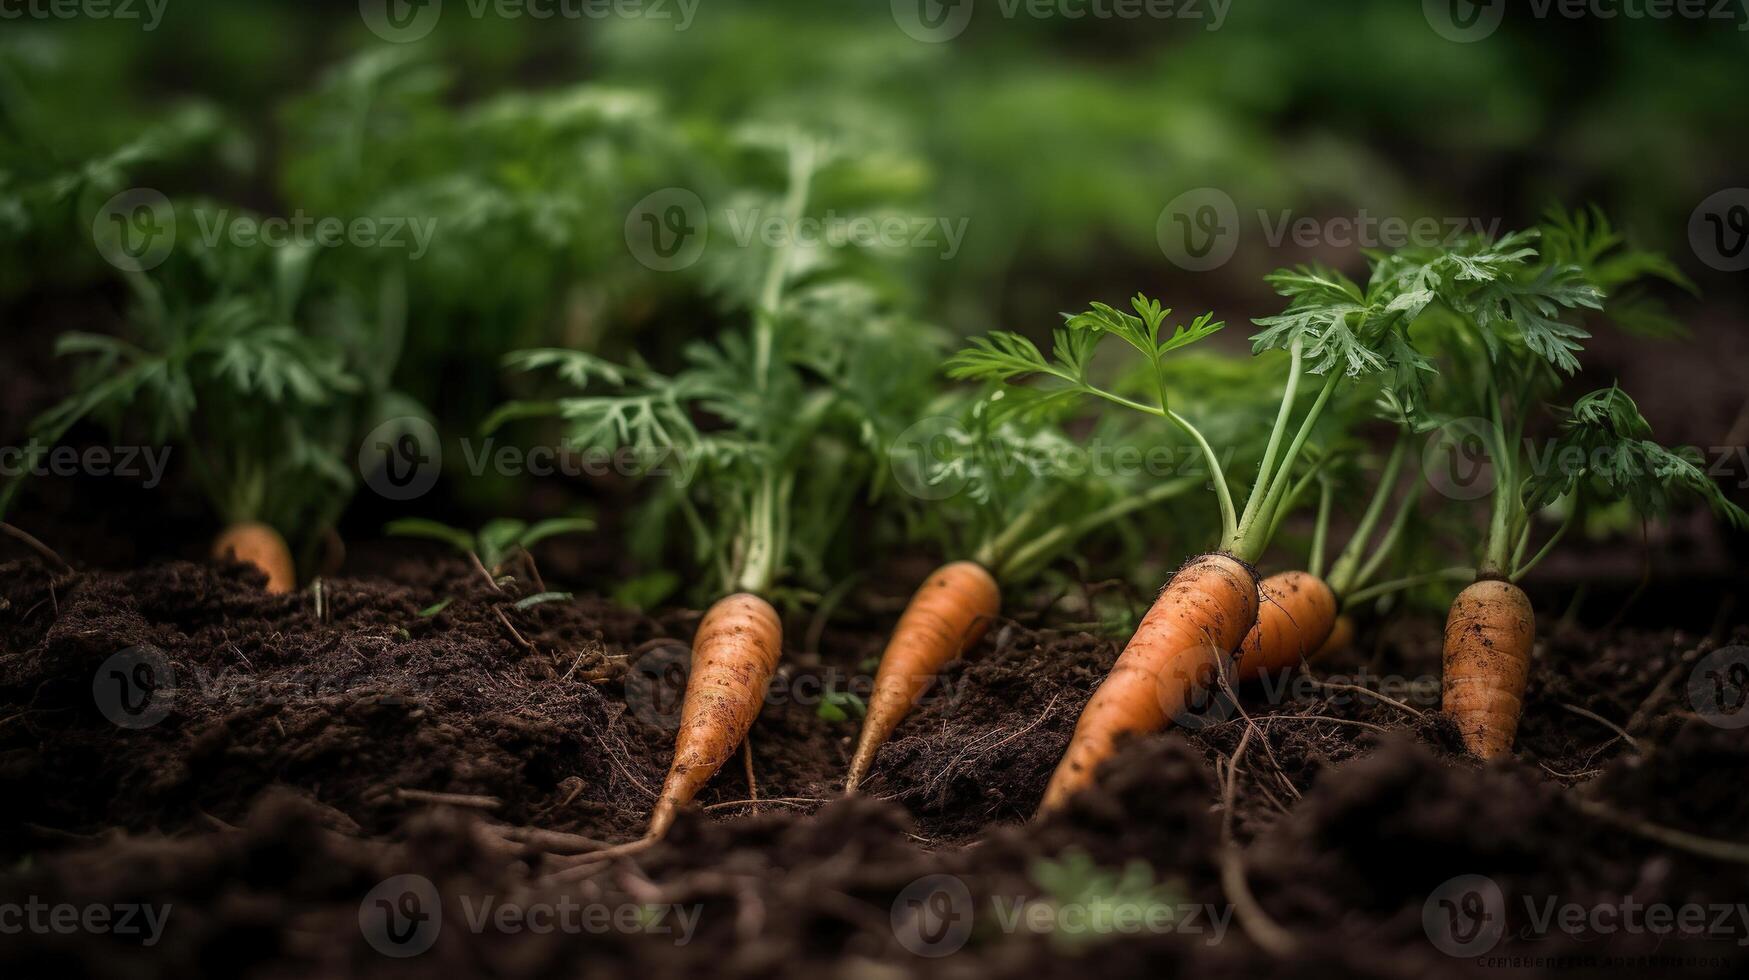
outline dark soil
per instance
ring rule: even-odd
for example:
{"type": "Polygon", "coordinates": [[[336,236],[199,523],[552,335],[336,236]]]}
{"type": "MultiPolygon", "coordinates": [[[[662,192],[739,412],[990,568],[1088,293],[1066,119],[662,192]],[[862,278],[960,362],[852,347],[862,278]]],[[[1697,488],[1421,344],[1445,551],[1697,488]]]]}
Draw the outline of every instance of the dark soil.
{"type": "Polygon", "coordinates": [[[862,596],[823,625],[792,620],[782,675],[750,738],[753,787],[742,759],[725,767],[666,843],[610,864],[577,864],[587,842],[635,839],[666,767],[674,708],[696,612],[647,616],[587,597],[520,608],[464,562],[413,549],[394,564],[367,549],[321,592],[270,598],[247,568],[172,562],[128,573],[56,571],[36,558],[0,564],[0,791],[5,793],[0,928],[8,905],[168,906],[160,937],[30,928],[0,940],[0,969],[9,976],[579,975],[1024,976],[1105,973],[1457,975],[1511,965],[1564,974],[1607,966],[1738,976],[1749,959],[1749,868],[1665,832],[1741,842],[1749,825],[1749,731],[1711,724],[1688,704],[1689,676],[1719,641],[1749,641],[1749,629],[1714,637],[1545,623],[1515,761],[1483,767],[1464,760],[1437,706],[1438,624],[1421,618],[1370,626],[1354,650],[1298,680],[1252,685],[1169,734],[1132,743],[1066,814],[1027,823],[1083,703],[1118,653],[1113,640],[1007,620],[953,667],[882,753],[862,799],[835,800],[856,722],[823,719],[821,689],[854,690],[880,648],[894,597],[862,596]],[[1082,853],[1105,869],[1143,861],[1176,901],[1178,927],[1116,936],[1004,927],[1004,911],[1021,899],[1075,906],[1046,863],[1082,853]],[[366,941],[376,887],[396,875],[421,875],[440,896],[435,938],[419,957],[388,958],[366,941]],[[675,906],[699,917],[684,943],[655,919],[633,929],[531,931],[475,921],[487,899],[515,908],[675,906]],[[1614,908],[1627,896],[1640,905],[1712,905],[1703,936],[1537,925],[1547,901],[1614,908]],[[1504,938],[1484,957],[1449,955],[1434,941],[1454,877],[1486,876],[1503,896],[1504,938]],[[935,874],[963,882],[970,933],[945,933],[954,955],[919,956],[912,901],[938,902],[935,874]],[[136,694],[165,717],[141,728],[119,727],[106,671],[122,650],[152,671],[136,694]],[[1235,919],[1221,864],[1227,810],[1256,914],[1235,919]],[[1295,951],[1272,950],[1257,917],[1284,929],[1295,951]],[[1225,782],[1243,740],[1229,808],[1225,782]]]}

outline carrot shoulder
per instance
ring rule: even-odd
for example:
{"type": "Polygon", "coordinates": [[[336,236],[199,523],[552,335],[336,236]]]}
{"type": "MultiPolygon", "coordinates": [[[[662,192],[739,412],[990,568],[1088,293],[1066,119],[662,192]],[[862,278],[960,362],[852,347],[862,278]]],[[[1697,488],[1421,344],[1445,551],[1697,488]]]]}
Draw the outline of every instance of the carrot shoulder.
{"type": "Polygon", "coordinates": [[[1000,609],[1000,589],[990,573],[974,561],[957,561],[939,568],[913,596],[902,615],[881,658],[864,723],[846,781],[845,792],[854,793],[871,766],[877,752],[943,667],[978,641],[1000,609]]]}
{"type": "Polygon", "coordinates": [[[1240,645],[1235,674],[1242,681],[1294,667],[1316,657],[1331,634],[1337,620],[1337,602],[1329,586],[1320,578],[1304,571],[1290,571],[1266,577],[1259,586],[1260,598],[1256,622],[1240,645]]]}
{"type": "Polygon", "coordinates": [[[690,803],[706,782],[731,758],[748,733],[761,707],[781,653],[782,628],[777,612],[764,600],[743,592],[715,602],[701,622],[693,644],[691,669],[683,701],[673,760],[651,818],[647,837],[658,838],[666,834],[681,808],[690,803]]]}
{"type": "Polygon", "coordinates": [[[257,522],[241,522],[228,526],[215,540],[212,551],[213,558],[233,558],[238,561],[253,565],[267,576],[266,592],[276,594],[289,593],[296,588],[295,565],[288,546],[281,535],[270,526],[257,522]]]}
{"type": "Polygon", "coordinates": [[[1445,629],[1443,665],[1443,709],[1457,723],[1467,750],[1484,760],[1508,754],[1516,732],[1527,682],[1535,631],[1534,611],[1524,591],[1509,582],[1489,579],[1470,584],[1453,602],[1445,629]]]}
{"type": "Polygon", "coordinates": [[[1205,554],[1188,562],[1170,581],[1142,621],[1114,667],[1083,710],[1067,750],[1052,777],[1041,803],[1041,812],[1055,809],[1091,782],[1098,765],[1110,757],[1120,736],[1158,731],[1185,710],[1194,694],[1209,683],[1254,623],[1258,612],[1257,578],[1246,564],[1224,554],[1205,554]]]}

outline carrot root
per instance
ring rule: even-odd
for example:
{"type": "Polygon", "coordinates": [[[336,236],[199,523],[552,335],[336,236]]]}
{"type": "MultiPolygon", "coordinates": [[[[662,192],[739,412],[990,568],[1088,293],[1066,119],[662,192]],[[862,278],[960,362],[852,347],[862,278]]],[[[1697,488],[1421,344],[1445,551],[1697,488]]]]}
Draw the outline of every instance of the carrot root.
{"type": "Polygon", "coordinates": [[[1500,580],[1483,580],[1470,585],[1453,601],[1445,629],[1443,664],[1443,710],[1456,721],[1467,749],[1479,758],[1490,759],[1509,754],[1518,725],[1534,641],[1535,619],[1528,597],[1516,585],[1500,580]]]}
{"type": "Polygon", "coordinates": [[[1000,589],[988,570],[973,561],[956,561],[938,568],[912,597],[898,623],[881,658],[867,712],[847,777],[844,792],[854,794],[870,768],[878,751],[947,663],[960,656],[980,639],[1000,610],[1000,589]]]}
{"type": "Polygon", "coordinates": [[[1356,633],[1356,625],[1352,616],[1346,613],[1341,613],[1337,617],[1328,637],[1318,649],[1308,660],[1313,663],[1347,650],[1353,643],[1356,633]]]}
{"type": "Polygon", "coordinates": [[[1158,731],[1183,714],[1194,696],[1211,682],[1257,619],[1259,598],[1257,579],[1250,567],[1230,556],[1216,553],[1196,557],[1179,570],[1147,613],[1111,671],[1085,707],[1064,756],[1052,776],[1040,806],[1041,813],[1056,809],[1092,782],[1097,767],[1112,755],[1121,736],[1158,731]]]}
{"type": "Polygon", "coordinates": [[[1260,598],[1256,622],[1240,644],[1234,676],[1241,680],[1248,680],[1297,666],[1314,658],[1331,635],[1337,619],[1337,605],[1333,592],[1323,580],[1305,571],[1290,571],[1266,577],[1259,586],[1260,598]]]}
{"type": "Polygon", "coordinates": [[[271,594],[287,594],[296,589],[295,565],[288,546],[282,536],[270,526],[257,522],[241,522],[229,526],[216,538],[212,550],[212,556],[217,559],[230,558],[253,565],[267,576],[266,591],[271,594]]]}
{"type": "Polygon", "coordinates": [[[647,838],[664,837],[679,813],[742,744],[758,715],[781,653],[782,627],[776,611],[762,598],[744,593],[726,597],[713,605],[701,622],[693,643],[691,671],[684,696],[673,761],[651,816],[647,838]]]}

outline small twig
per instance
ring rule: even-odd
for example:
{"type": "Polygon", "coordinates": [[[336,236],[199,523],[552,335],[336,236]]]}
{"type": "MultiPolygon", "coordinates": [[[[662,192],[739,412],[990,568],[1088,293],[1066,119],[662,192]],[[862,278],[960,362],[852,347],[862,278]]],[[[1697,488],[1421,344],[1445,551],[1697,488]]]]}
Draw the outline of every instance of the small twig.
{"type": "Polygon", "coordinates": [[[1242,855],[1233,837],[1236,781],[1240,763],[1255,727],[1247,726],[1228,767],[1223,793],[1224,809],[1222,828],[1221,878],[1224,890],[1243,929],[1264,951],[1278,958],[1287,958],[1297,953],[1298,945],[1293,935],[1272,920],[1257,902],[1246,881],[1242,855]]]}
{"type": "Polygon", "coordinates": [[[536,652],[536,648],[517,630],[504,613],[501,608],[494,607],[494,612],[499,620],[519,645],[530,652],[536,652]]]}
{"type": "Polygon", "coordinates": [[[469,551],[468,556],[475,568],[495,591],[502,593],[503,589],[475,552],[469,551]]]}
{"type": "Polygon", "coordinates": [[[593,852],[611,846],[608,842],[576,834],[524,826],[495,825],[489,829],[506,840],[524,844],[539,851],[558,854],[573,854],[593,852]]]}
{"type": "Polygon", "coordinates": [[[522,549],[519,554],[531,577],[537,593],[544,593],[548,591],[532,555],[527,549],[522,549]]]}
{"type": "Polygon", "coordinates": [[[396,800],[402,802],[417,802],[492,810],[501,807],[501,801],[493,797],[478,795],[460,794],[413,789],[399,788],[395,790],[396,800]]]}
{"type": "Polygon", "coordinates": [[[586,878],[600,870],[601,865],[621,857],[639,853],[656,844],[661,838],[645,837],[629,842],[612,846],[581,856],[571,865],[547,875],[538,880],[539,884],[548,885],[568,882],[586,878]]]}
{"type": "Polygon", "coordinates": [[[15,539],[29,548],[46,560],[58,565],[65,571],[72,571],[73,567],[57,553],[38,539],[21,529],[9,524],[0,522],[0,532],[15,539]]]}
{"type": "Polygon", "coordinates": [[[1387,735],[1391,731],[1381,726],[1357,720],[1318,715],[1302,715],[1273,714],[1262,716],[1265,723],[1276,719],[1287,720],[1301,720],[1351,725],[1364,728],[1387,735]]]}
{"type": "Polygon", "coordinates": [[[1418,719],[1424,718],[1424,713],[1403,702],[1371,689],[1358,685],[1325,681],[1318,679],[1310,674],[1303,663],[1300,669],[1313,684],[1325,688],[1350,691],[1365,694],[1408,713],[1418,719]]]}
{"type": "Polygon", "coordinates": [[[1637,752],[1644,753],[1638,742],[1621,727],[1597,714],[1581,707],[1567,703],[1561,703],[1560,707],[1574,714],[1594,721],[1608,728],[1616,733],[1619,738],[1624,740],[1637,752]]]}
{"type": "Polygon", "coordinates": [[[769,797],[761,799],[749,799],[721,802],[704,806],[700,809],[708,812],[732,807],[759,804],[780,804],[794,806],[828,802],[824,799],[818,798],[786,797],[769,797]]]}
{"type": "Polygon", "coordinates": [[[1642,731],[1655,706],[1662,702],[1683,672],[1692,668],[1694,661],[1698,660],[1707,645],[1701,644],[1678,657],[1670,669],[1637,708],[1625,727],[1628,731],[1642,731]]]}
{"type": "Polygon", "coordinates": [[[751,735],[750,733],[743,739],[743,753],[746,776],[749,788],[749,795],[754,804],[756,812],[759,798],[758,786],[756,781],[751,746],[751,735]]]}
{"type": "Polygon", "coordinates": [[[1749,844],[1713,839],[1652,823],[1622,813],[1602,803],[1573,796],[1567,798],[1581,812],[1651,840],[1701,856],[1737,863],[1749,864],[1749,844]]]}

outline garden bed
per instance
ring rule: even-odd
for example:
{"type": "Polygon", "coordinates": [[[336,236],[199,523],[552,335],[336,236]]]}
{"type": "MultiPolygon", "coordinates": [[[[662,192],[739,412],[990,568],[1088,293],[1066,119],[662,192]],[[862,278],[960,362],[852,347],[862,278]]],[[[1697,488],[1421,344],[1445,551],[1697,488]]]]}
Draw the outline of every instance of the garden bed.
{"type": "Polygon", "coordinates": [[[1741,970],[1749,934],[1736,914],[1704,939],[1627,930],[1562,930],[1534,920],[1545,902],[1687,906],[1737,902],[1749,877],[1746,867],[1646,839],[1660,828],[1731,840],[1749,820],[1738,778],[1749,758],[1741,736],[1691,712],[1685,686],[1700,656],[1749,632],[1550,626],[1539,643],[1516,760],[1486,767],[1467,760],[1437,709],[1438,623],[1412,618],[1365,629],[1357,648],[1318,668],[1317,678],[1387,690],[1401,703],[1303,680],[1280,696],[1250,685],[1235,712],[1130,744],[1087,797],[1047,821],[1027,823],[1084,702],[1117,655],[1118,642],[1054,626],[1031,610],[998,624],[898,731],[857,800],[836,799],[856,726],[823,720],[810,683],[857,675],[882,644],[895,597],[859,593],[825,624],[792,621],[779,685],[752,731],[751,766],[727,765],[667,841],[638,856],[567,872],[586,839],[619,842],[638,836],[672,749],[661,677],[700,619],[687,609],[646,616],[591,597],[519,609],[466,564],[413,550],[392,561],[368,551],[316,595],[265,596],[248,567],[169,562],[125,573],[60,571],[34,558],[0,565],[0,771],[5,775],[8,875],[0,900],[167,906],[160,938],[31,933],[0,943],[8,974],[195,975],[411,974],[439,968],[465,975],[822,975],[1061,975],[1101,969],[1248,976],[1272,966],[1221,878],[1226,813],[1258,912],[1293,938],[1295,969],[1383,976],[1459,975],[1491,963],[1441,951],[1423,909],[1457,875],[1487,875],[1506,897],[1506,933],[1488,957],[1540,957],[1539,967],[1660,963],[1699,976],[1741,970]],[[1010,921],[1016,900],[1050,901],[1038,865],[1080,850],[1105,867],[1146,861],[1176,895],[1174,929],[1092,938],[1049,916],[1010,921]],[[417,959],[381,956],[360,922],[373,888],[396,875],[421,875],[442,897],[441,927],[417,959]],[[175,689],[163,720],[127,730],[94,684],[119,650],[160,650],[175,689]],[[488,900],[520,909],[561,906],[561,896],[607,908],[671,904],[680,911],[632,929],[532,931],[473,921],[488,900]],[[932,874],[964,882],[970,932],[942,934],[953,955],[923,957],[901,910],[932,874]],[[1242,739],[1248,743],[1228,800],[1226,770],[1242,739]]]}

